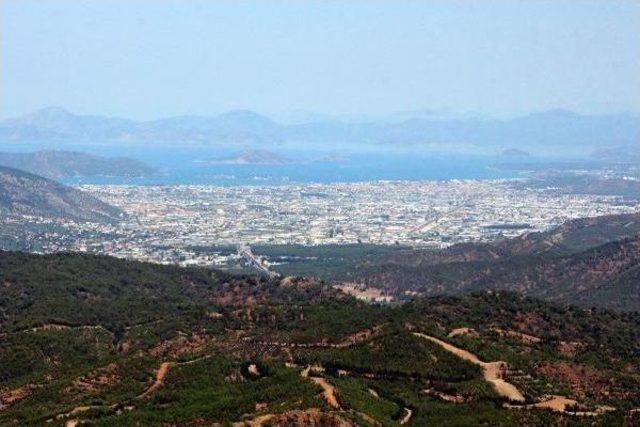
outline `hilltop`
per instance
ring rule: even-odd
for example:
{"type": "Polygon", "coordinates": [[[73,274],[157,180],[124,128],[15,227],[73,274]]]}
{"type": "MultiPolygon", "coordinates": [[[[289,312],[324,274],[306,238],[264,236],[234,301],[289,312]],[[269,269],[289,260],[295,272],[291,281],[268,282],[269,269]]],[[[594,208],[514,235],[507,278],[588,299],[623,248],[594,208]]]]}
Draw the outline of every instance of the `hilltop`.
{"type": "Polygon", "coordinates": [[[419,266],[395,265],[382,262],[359,270],[351,279],[357,282],[363,282],[397,295],[409,292],[416,292],[423,295],[456,294],[465,293],[486,289],[501,289],[569,304],[635,311],[640,310],[639,288],[640,282],[640,236],[632,239],[611,243],[579,253],[568,255],[524,255],[489,261],[452,262],[419,266]]]}
{"type": "Polygon", "coordinates": [[[92,196],[79,190],[33,174],[19,170],[0,166],[0,217],[25,215],[81,221],[104,222],[116,222],[122,213],[120,210],[99,200],[92,196]]]}

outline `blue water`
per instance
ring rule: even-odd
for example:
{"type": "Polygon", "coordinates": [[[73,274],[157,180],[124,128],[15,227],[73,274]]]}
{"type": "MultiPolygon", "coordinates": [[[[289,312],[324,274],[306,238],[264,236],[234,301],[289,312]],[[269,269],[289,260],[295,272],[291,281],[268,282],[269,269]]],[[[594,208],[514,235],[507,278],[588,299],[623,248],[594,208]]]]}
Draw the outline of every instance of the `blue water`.
{"type": "MultiPolygon", "coordinates": [[[[517,176],[515,172],[495,169],[491,165],[502,162],[505,158],[465,154],[438,153],[422,151],[354,150],[331,151],[276,148],[268,150],[293,161],[283,165],[215,164],[201,162],[206,159],[228,156],[238,152],[239,148],[227,148],[196,146],[163,146],[150,148],[138,145],[128,146],[65,145],[65,149],[88,152],[109,156],[125,156],[138,159],[158,168],[158,174],[141,178],[97,177],[64,179],[68,184],[140,184],[169,185],[173,184],[262,185],[274,185],[295,182],[307,183],[354,182],[381,180],[432,180],[508,178],[517,176]],[[328,155],[339,155],[343,161],[333,162],[320,161],[328,155]]],[[[20,151],[29,151],[42,146],[27,146],[22,145],[20,151]]]]}

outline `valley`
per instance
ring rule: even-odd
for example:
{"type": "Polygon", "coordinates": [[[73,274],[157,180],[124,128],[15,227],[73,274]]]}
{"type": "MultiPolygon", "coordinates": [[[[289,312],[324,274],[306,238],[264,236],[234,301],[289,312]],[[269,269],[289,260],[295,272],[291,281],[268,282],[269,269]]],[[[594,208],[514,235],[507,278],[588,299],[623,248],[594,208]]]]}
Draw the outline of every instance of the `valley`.
{"type": "Polygon", "coordinates": [[[0,427],[640,427],[640,1],[386,0],[132,1],[0,0],[0,427]]]}

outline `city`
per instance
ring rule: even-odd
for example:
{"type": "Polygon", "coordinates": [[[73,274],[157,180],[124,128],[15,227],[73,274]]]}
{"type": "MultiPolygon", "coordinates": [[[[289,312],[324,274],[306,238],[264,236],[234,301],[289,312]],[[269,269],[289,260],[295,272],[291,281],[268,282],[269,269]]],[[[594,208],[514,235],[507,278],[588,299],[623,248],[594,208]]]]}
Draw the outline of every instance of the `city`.
{"type": "Polygon", "coordinates": [[[36,238],[44,239],[42,252],[73,250],[154,262],[187,265],[219,266],[240,255],[227,251],[221,255],[215,248],[242,245],[312,245],[361,243],[436,248],[443,248],[459,242],[488,242],[529,232],[546,230],[569,219],[635,212],[640,202],[615,196],[574,195],[551,189],[542,190],[517,187],[510,180],[451,180],[441,181],[341,183],[329,184],[292,184],[277,186],[246,186],[180,185],[174,186],[84,185],[81,189],[123,210],[127,217],[117,225],[64,221],[62,232],[39,234],[36,238]],[[210,248],[194,252],[193,248],[210,248]]]}

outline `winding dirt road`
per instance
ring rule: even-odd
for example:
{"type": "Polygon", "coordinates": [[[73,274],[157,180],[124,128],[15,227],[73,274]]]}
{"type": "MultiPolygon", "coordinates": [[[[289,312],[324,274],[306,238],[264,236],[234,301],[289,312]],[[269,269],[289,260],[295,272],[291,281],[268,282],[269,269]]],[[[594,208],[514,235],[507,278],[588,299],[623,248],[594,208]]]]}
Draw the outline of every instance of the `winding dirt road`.
{"type": "Polygon", "coordinates": [[[323,397],[328,404],[332,407],[336,409],[342,409],[337,399],[335,387],[328,383],[325,378],[314,376],[309,375],[312,368],[323,370],[325,370],[319,366],[313,366],[309,365],[299,373],[302,378],[312,381],[323,388],[323,397]]]}
{"type": "Polygon", "coordinates": [[[409,422],[412,416],[412,410],[408,408],[404,408],[403,413],[403,415],[399,421],[399,425],[403,425],[409,422]]]}
{"type": "Polygon", "coordinates": [[[212,357],[212,355],[207,355],[200,357],[188,361],[182,362],[162,362],[156,373],[153,383],[142,393],[135,398],[138,399],[142,399],[148,396],[154,392],[163,385],[167,374],[170,368],[174,366],[180,366],[189,365],[212,357]]]}
{"type": "Polygon", "coordinates": [[[502,378],[504,370],[506,369],[506,363],[501,361],[489,362],[483,362],[474,354],[466,350],[457,347],[440,339],[418,332],[413,332],[413,335],[426,339],[437,344],[446,350],[461,358],[481,367],[483,371],[483,378],[492,385],[495,391],[501,396],[513,402],[524,402],[525,398],[519,390],[514,385],[507,382],[502,378]]]}
{"type": "Polygon", "coordinates": [[[330,384],[322,377],[309,377],[310,380],[322,387],[323,391],[323,396],[327,403],[333,408],[337,409],[341,409],[341,408],[336,397],[335,388],[330,384]]]}
{"type": "Polygon", "coordinates": [[[506,363],[501,361],[489,362],[483,362],[475,355],[437,338],[421,333],[413,332],[414,335],[438,344],[439,346],[463,359],[482,367],[483,371],[483,378],[492,385],[496,392],[501,396],[506,398],[511,401],[519,404],[511,405],[506,403],[504,406],[511,409],[544,409],[577,416],[597,416],[609,411],[616,410],[612,407],[604,406],[597,407],[595,411],[570,411],[567,409],[578,405],[578,401],[562,396],[550,396],[545,400],[535,403],[524,405],[525,399],[521,392],[512,384],[504,381],[503,374],[507,367],[506,363]]]}
{"type": "Polygon", "coordinates": [[[156,372],[155,378],[153,383],[142,393],[136,398],[143,399],[147,397],[154,392],[164,384],[164,381],[169,369],[174,363],[172,362],[162,362],[159,368],[156,372]]]}

